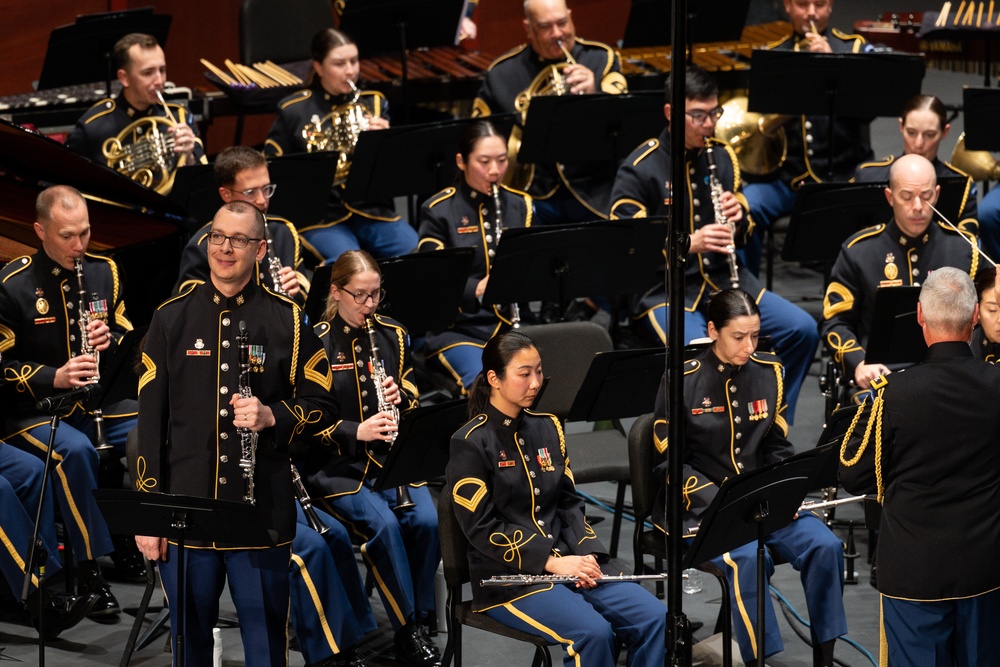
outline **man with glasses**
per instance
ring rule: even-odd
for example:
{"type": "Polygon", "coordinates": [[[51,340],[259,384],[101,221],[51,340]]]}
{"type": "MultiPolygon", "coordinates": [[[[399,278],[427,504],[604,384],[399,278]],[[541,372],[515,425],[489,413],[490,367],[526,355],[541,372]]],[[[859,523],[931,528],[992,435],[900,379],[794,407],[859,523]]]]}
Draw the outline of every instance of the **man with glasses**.
{"type": "MultiPolygon", "coordinates": [[[[266,217],[271,198],[277,186],[271,183],[266,159],[263,154],[247,146],[232,146],[221,151],[214,162],[214,171],[220,196],[224,202],[243,201],[253,204],[266,217]]],[[[267,230],[271,238],[271,248],[280,265],[278,272],[281,281],[276,285],[271,273],[267,254],[258,264],[255,278],[273,292],[279,286],[290,297],[304,296],[305,279],[297,273],[301,263],[301,240],[293,224],[284,218],[267,217],[267,230]]],[[[176,292],[180,292],[192,285],[204,283],[209,276],[207,237],[212,223],[208,223],[193,235],[183,252],[176,292]]]]}
{"type": "MultiPolygon", "coordinates": [[[[733,149],[713,138],[715,126],[723,111],[718,102],[718,87],[713,78],[697,65],[688,65],[685,78],[685,160],[687,165],[688,209],[686,220],[690,239],[689,258],[686,271],[685,342],[707,336],[706,309],[711,292],[733,286],[731,264],[735,245],[742,245],[753,229],[753,222],[747,214],[746,202],[740,190],[740,180],[733,149]],[[709,150],[716,166],[715,176],[721,187],[719,207],[734,229],[717,221],[710,182],[709,150]]],[[[806,312],[779,296],[764,289],[750,271],[741,265],[735,269],[739,287],[750,294],[761,310],[761,333],[770,338],[786,369],[788,415],[791,423],[798,393],[814,354],[818,340],[815,322],[806,312]]],[[[671,203],[670,105],[669,96],[663,110],[668,123],[659,138],[644,141],[623,163],[613,183],[611,218],[618,219],[668,215],[671,203]]],[[[666,343],[667,304],[663,281],[644,294],[634,315],[646,333],[661,343],[666,343]]]]}
{"type": "MultiPolygon", "coordinates": [[[[286,664],[291,544],[296,531],[295,497],[289,467],[288,447],[291,441],[316,434],[335,420],[338,409],[330,390],[332,379],[327,356],[316,336],[306,326],[300,309],[287,299],[262,289],[254,280],[255,267],[266,253],[263,216],[253,205],[238,200],[225,204],[215,215],[209,237],[209,280],[162,304],[154,314],[145,340],[139,389],[138,455],[132,475],[138,491],[181,494],[253,504],[261,522],[273,538],[275,547],[251,548],[215,543],[189,542],[183,554],[160,537],[136,536],[136,541],[144,556],[159,561],[164,588],[172,597],[176,589],[179,557],[185,558],[185,661],[189,664],[210,664],[213,647],[212,629],[218,617],[218,599],[227,578],[239,619],[247,666],[286,664]],[[252,487],[243,476],[244,440],[256,433],[255,462],[250,468],[252,487]]],[[[182,626],[179,606],[171,603],[171,630],[175,635],[182,626]]]]}
{"type": "MultiPolygon", "coordinates": [[[[571,10],[567,8],[565,0],[525,0],[523,24],[528,42],[513,49],[492,63],[484,78],[482,86],[474,102],[473,116],[526,112],[528,104],[524,94],[541,76],[548,91],[540,94],[618,94],[628,92],[616,51],[604,44],[581,39],[576,36],[571,10]],[[565,90],[561,92],[555,90],[563,81],[565,90]],[[551,78],[552,66],[561,67],[551,78]]],[[[577,221],[587,221],[607,217],[609,189],[617,165],[609,160],[570,165],[542,164],[528,165],[530,172],[510,179],[513,186],[526,191],[534,197],[536,224],[552,224],[577,221]]]]}

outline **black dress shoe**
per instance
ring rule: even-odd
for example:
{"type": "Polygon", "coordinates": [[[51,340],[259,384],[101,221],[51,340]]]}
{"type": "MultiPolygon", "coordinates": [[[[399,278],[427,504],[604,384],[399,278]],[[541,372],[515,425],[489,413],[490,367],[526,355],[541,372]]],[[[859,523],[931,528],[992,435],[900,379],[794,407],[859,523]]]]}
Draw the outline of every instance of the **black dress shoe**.
{"type": "Polygon", "coordinates": [[[61,591],[37,590],[26,601],[29,615],[34,626],[38,630],[40,623],[40,617],[44,622],[42,626],[45,641],[53,640],[63,631],[76,625],[90,612],[97,600],[97,596],[93,594],[79,595],[75,596],[61,591]],[[41,596],[42,609],[39,613],[39,595],[41,596]]]}
{"type": "Polygon", "coordinates": [[[365,659],[360,653],[353,649],[347,649],[319,663],[314,663],[310,665],[306,667],[369,667],[365,659]]]}
{"type": "Polygon", "coordinates": [[[414,623],[409,623],[396,632],[394,641],[397,659],[412,667],[439,667],[441,663],[441,657],[438,648],[427,636],[422,626],[414,623]]]}
{"type": "Polygon", "coordinates": [[[87,561],[79,566],[78,575],[79,575],[78,594],[82,595],[93,594],[97,597],[92,608],[86,616],[92,620],[101,622],[114,621],[121,612],[121,608],[108,583],[104,580],[99,567],[95,561],[87,561]]]}

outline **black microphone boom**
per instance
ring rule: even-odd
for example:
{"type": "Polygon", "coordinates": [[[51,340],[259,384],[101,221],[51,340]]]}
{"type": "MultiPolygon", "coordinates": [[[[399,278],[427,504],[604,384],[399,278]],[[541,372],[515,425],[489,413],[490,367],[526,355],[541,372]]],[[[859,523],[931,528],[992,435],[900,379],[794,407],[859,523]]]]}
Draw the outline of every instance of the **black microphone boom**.
{"type": "Polygon", "coordinates": [[[101,387],[97,384],[87,384],[67,392],[43,399],[36,403],[36,409],[40,411],[48,413],[61,412],[73,404],[80,401],[87,401],[100,396],[101,387]]]}

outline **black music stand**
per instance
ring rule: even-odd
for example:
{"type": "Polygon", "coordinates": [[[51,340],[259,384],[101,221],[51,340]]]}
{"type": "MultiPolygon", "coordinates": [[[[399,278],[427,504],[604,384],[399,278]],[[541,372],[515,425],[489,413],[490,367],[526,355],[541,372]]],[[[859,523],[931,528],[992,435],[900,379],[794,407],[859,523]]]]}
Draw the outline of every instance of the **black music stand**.
{"type": "Polygon", "coordinates": [[[907,54],[832,54],[786,51],[754,50],[751,60],[748,107],[750,111],[782,114],[828,116],[830,155],[827,160],[827,175],[832,176],[832,156],[836,154],[833,127],[836,118],[869,119],[880,116],[897,117],[907,100],[920,93],[925,64],[922,56],[907,54]]]}
{"type": "Polygon", "coordinates": [[[211,220],[222,204],[218,190],[218,186],[214,173],[214,166],[210,164],[193,164],[176,169],[173,186],[166,197],[187,212],[187,218],[183,224],[189,235],[211,220]]]}
{"type": "Polygon", "coordinates": [[[865,352],[866,363],[899,364],[912,364],[922,361],[926,355],[927,347],[922,330],[917,322],[916,313],[920,286],[897,286],[895,287],[880,287],[876,289],[872,321],[865,352]]]}
{"type": "Polygon", "coordinates": [[[1000,150],[1000,129],[996,122],[997,115],[1000,111],[1000,89],[963,87],[963,111],[965,135],[965,147],[970,150],[982,150],[995,151],[1000,150]]]}
{"type": "Polygon", "coordinates": [[[655,396],[665,368],[666,354],[665,348],[646,348],[633,350],[621,350],[597,353],[592,360],[587,373],[568,413],[566,420],[570,422],[582,421],[591,422],[611,420],[616,421],[654,411],[655,396]]]}
{"type": "Polygon", "coordinates": [[[450,441],[452,434],[468,421],[466,398],[454,401],[411,409],[401,415],[397,439],[390,449],[379,474],[373,485],[374,491],[381,491],[395,487],[442,477],[449,458],[450,441]]]}
{"type": "MultiPolygon", "coordinates": [[[[740,40],[746,21],[751,0],[717,0],[711,3],[688,3],[687,44],[740,40]]],[[[623,48],[669,45],[673,19],[670,3],[659,0],[632,0],[622,44],[623,48]]]]}
{"type": "Polygon", "coordinates": [[[414,48],[448,46],[453,45],[464,6],[464,0],[350,0],[345,3],[339,28],[352,36],[360,52],[370,57],[396,51],[401,54],[401,83],[403,107],[403,123],[408,122],[408,102],[409,92],[407,51],[414,48]],[[396,29],[398,40],[394,43],[385,35],[389,25],[396,29]]]}
{"type": "MultiPolygon", "coordinates": [[[[376,201],[401,196],[408,197],[410,205],[409,218],[412,222],[417,218],[413,200],[414,195],[435,193],[454,183],[457,167],[455,157],[459,150],[459,136],[464,128],[480,119],[461,119],[452,121],[395,127],[378,131],[362,132],[355,147],[351,168],[345,185],[344,196],[345,201],[376,201]]],[[[507,137],[514,122],[513,113],[489,118],[503,137],[507,137]]]]}
{"type": "MultiPolygon", "coordinates": [[[[386,291],[386,297],[379,306],[378,312],[392,317],[405,325],[411,337],[418,337],[429,331],[440,331],[451,325],[456,317],[474,256],[474,248],[448,248],[431,252],[416,253],[399,257],[380,260],[379,265],[383,277],[382,286],[386,291]],[[426,299],[426,285],[436,285],[434,299],[426,299]]],[[[321,321],[329,291],[332,266],[326,265],[316,268],[304,310],[312,323],[321,321]]]]}
{"type": "Polygon", "coordinates": [[[564,313],[570,298],[638,293],[663,280],[662,249],[667,227],[665,218],[653,218],[622,221],[600,221],[588,223],[512,229],[505,231],[497,250],[488,284],[482,300],[485,305],[505,304],[538,301],[557,302],[564,313]]]}
{"type": "Polygon", "coordinates": [[[729,478],[721,484],[716,496],[702,516],[698,532],[684,556],[682,565],[684,569],[695,567],[727,552],[753,542],[757,542],[757,610],[756,643],[761,660],[766,654],[764,639],[765,622],[764,613],[767,584],[765,573],[765,551],[764,539],[767,535],[787,526],[796,514],[816,475],[816,470],[823,460],[823,453],[813,450],[780,462],[729,478]]]}
{"type": "Polygon", "coordinates": [[[271,182],[278,185],[268,207],[268,214],[285,218],[300,227],[309,226],[323,221],[329,199],[329,190],[335,174],[338,154],[331,151],[322,151],[314,153],[300,153],[268,158],[268,169],[271,182]]]}
{"type": "Polygon", "coordinates": [[[101,371],[100,383],[102,391],[96,402],[88,408],[104,408],[118,402],[129,399],[136,399],[138,394],[138,376],[134,369],[141,357],[140,346],[149,325],[138,327],[126,333],[118,342],[113,353],[109,355],[109,361],[101,371]]]}
{"type": "Polygon", "coordinates": [[[857,231],[891,219],[892,213],[885,196],[885,185],[877,183],[804,183],[797,193],[781,255],[784,260],[794,262],[806,262],[819,261],[830,267],[836,259],[844,241],[857,231]]]}
{"type": "Polygon", "coordinates": [[[154,35],[161,47],[165,48],[172,19],[170,14],[153,14],[153,6],[134,9],[78,16],[75,23],[59,27],[51,32],[38,85],[39,90],[94,82],[104,79],[110,96],[112,80],[116,78],[113,61],[113,48],[116,41],[127,34],[136,32],[154,35]]]}
{"type": "Polygon", "coordinates": [[[518,158],[521,163],[575,163],[619,160],[627,156],[641,143],[660,134],[665,122],[663,113],[664,103],[662,92],[644,92],[622,95],[597,94],[593,95],[542,96],[531,99],[518,158]]]}
{"type": "MultiPolygon", "coordinates": [[[[180,621],[173,650],[176,665],[184,666],[185,593],[185,569],[183,550],[188,539],[221,544],[231,548],[274,547],[274,538],[263,525],[257,508],[245,503],[171,494],[149,493],[119,489],[96,489],[94,493],[109,528],[113,533],[164,537],[174,540],[178,544],[177,585],[175,603],[180,621]]],[[[145,610],[140,610],[139,616],[143,615],[145,610]]]]}

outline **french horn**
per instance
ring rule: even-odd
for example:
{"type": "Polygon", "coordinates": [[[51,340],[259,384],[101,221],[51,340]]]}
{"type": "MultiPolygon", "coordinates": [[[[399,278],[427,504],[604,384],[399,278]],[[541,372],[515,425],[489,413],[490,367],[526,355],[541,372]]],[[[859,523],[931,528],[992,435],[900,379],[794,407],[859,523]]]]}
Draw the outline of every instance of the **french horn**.
{"type": "Polygon", "coordinates": [[[335,186],[345,182],[351,166],[354,150],[361,133],[369,128],[369,110],[358,102],[360,92],[352,80],[348,80],[355,94],[350,101],[335,107],[326,115],[321,118],[318,114],[314,114],[309,122],[302,128],[302,137],[306,140],[307,152],[330,151],[338,153],[337,163],[334,180],[335,186]]]}
{"type": "Polygon", "coordinates": [[[787,157],[787,138],[782,127],[792,116],[773,114],[766,115],[747,111],[748,97],[736,96],[722,105],[725,112],[716,125],[715,138],[726,143],[735,151],[741,171],[754,175],[765,175],[778,169],[787,157]]]}
{"type": "Polygon", "coordinates": [[[106,159],[109,167],[148,188],[152,189],[161,194],[170,193],[177,169],[184,164],[186,156],[174,152],[174,135],[167,131],[175,125],[169,118],[160,116],[149,116],[137,120],[125,127],[117,136],[106,139],[102,146],[102,152],[106,159]]]}
{"type": "Polygon", "coordinates": [[[965,173],[975,181],[985,181],[1000,180],[1000,162],[988,151],[971,151],[965,148],[965,136],[963,132],[960,136],[950,160],[951,164],[965,173]]]}

